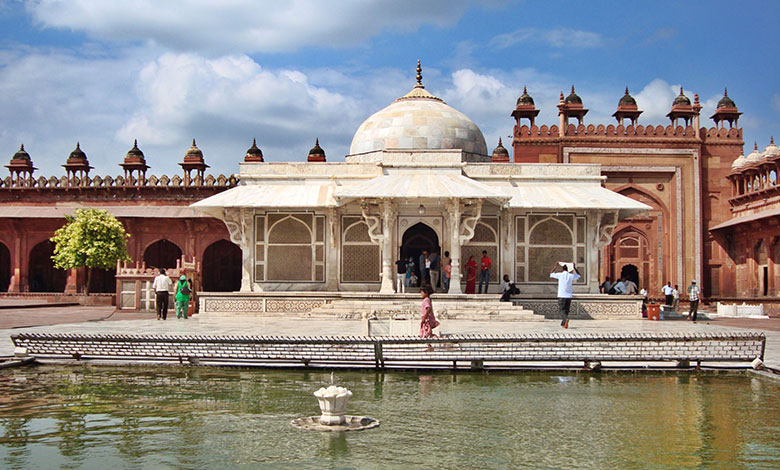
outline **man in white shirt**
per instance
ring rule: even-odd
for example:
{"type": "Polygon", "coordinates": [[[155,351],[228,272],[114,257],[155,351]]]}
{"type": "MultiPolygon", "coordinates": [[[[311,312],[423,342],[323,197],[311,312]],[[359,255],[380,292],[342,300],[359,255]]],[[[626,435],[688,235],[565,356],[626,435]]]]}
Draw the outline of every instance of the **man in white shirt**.
{"type": "Polygon", "coordinates": [[[172,280],[167,276],[164,268],[159,268],[159,275],[154,279],[153,288],[156,293],[156,302],[157,320],[166,320],[169,301],[169,292],[172,287],[172,280]]]}
{"type": "Polygon", "coordinates": [[[561,324],[562,328],[568,328],[569,322],[568,318],[572,297],[572,286],[573,282],[582,278],[572,262],[570,271],[566,263],[557,262],[550,274],[550,278],[554,278],[558,280],[558,310],[562,317],[561,324]],[[555,272],[560,268],[562,272],[555,272]]]}
{"type": "Polygon", "coordinates": [[[671,286],[671,282],[668,282],[667,285],[663,286],[661,290],[665,297],[665,301],[666,305],[671,306],[673,305],[673,287],[671,286]]]}
{"type": "Polygon", "coordinates": [[[620,277],[617,282],[613,285],[613,289],[616,295],[622,295],[626,294],[626,286],[624,280],[620,277]]]}

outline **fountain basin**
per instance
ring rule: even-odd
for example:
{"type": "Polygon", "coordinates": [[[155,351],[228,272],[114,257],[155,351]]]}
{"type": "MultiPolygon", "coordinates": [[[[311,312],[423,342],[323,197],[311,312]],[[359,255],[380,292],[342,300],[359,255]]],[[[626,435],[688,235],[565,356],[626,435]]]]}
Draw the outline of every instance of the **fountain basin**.
{"type": "Polygon", "coordinates": [[[291,425],[301,429],[321,431],[339,432],[346,431],[356,431],[374,428],[379,426],[379,421],[373,418],[362,416],[355,416],[345,415],[342,424],[323,424],[320,420],[320,416],[297,418],[291,421],[291,425]]]}

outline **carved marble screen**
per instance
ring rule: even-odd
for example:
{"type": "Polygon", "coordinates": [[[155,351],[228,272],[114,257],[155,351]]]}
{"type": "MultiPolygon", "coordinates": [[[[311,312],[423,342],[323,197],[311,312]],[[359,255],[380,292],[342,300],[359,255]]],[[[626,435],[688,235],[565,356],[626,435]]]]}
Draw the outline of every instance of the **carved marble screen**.
{"type": "Polygon", "coordinates": [[[576,283],[581,284],[586,282],[586,269],[584,269],[586,261],[586,220],[585,216],[545,214],[534,214],[516,217],[516,270],[515,274],[516,282],[554,282],[548,276],[555,262],[576,262],[582,278],[576,283]]]}
{"type": "Polygon", "coordinates": [[[368,233],[368,227],[362,217],[356,216],[343,216],[342,221],[341,268],[341,282],[365,282],[374,283],[380,281],[381,264],[380,249],[379,245],[372,242],[368,233]]]}
{"type": "MultiPolygon", "coordinates": [[[[477,264],[478,272],[480,268],[480,262],[482,255],[482,250],[486,251],[492,262],[490,270],[490,283],[501,283],[501,277],[498,271],[500,266],[499,253],[499,219],[496,217],[481,217],[475,227],[473,238],[467,244],[462,247],[461,252],[462,262],[464,267],[470,255],[473,256],[477,264]]],[[[465,283],[465,272],[464,270],[462,279],[465,283]]]]}
{"type": "Polygon", "coordinates": [[[255,281],[260,282],[265,281],[288,282],[324,282],[325,268],[324,238],[325,234],[325,216],[303,213],[269,213],[255,218],[255,281]]]}

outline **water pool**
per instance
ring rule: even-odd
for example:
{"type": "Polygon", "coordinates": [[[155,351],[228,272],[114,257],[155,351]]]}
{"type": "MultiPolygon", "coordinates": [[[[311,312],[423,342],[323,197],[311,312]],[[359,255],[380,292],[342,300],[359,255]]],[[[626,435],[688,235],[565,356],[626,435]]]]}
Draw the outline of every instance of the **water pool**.
{"type": "Polygon", "coordinates": [[[780,383],[740,373],[628,373],[576,374],[537,372],[488,373],[336,372],[336,382],[354,391],[347,413],[371,416],[381,422],[379,429],[350,433],[319,433],[291,428],[290,419],[319,414],[312,392],[329,381],[329,372],[174,367],[41,366],[0,371],[0,468],[70,468],[121,469],[150,468],[389,469],[518,468],[671,469],[780,468],[780,383]]]}

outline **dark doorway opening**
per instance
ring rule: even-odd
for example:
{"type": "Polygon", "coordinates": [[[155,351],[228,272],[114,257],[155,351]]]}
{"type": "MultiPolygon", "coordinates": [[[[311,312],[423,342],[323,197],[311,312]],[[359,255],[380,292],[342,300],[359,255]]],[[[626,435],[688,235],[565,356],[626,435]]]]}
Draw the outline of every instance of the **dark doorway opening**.
{"type": "Polygon", "coordinates": [[[226,240],[220,240],[207,247],[204,253],[202,268],[202,290],[214,292],[231,292],[240,290],[241,284],[242,254],[240,248],[234,244],[226,240]]]}
{"type": "Polygon", "coordinates": [[[64,292],[65,287],[67,280],[67,271],[62,269],[56,269],[51,258],[54,252],[54,243],[49,240],[47,240],[35,246],[30,252],[29,261],[28,288],[30,292],[64,292]]]}
{"type": "Polygon", "coordinates": [[[116,292],[117,287],[115,278],[116,272],[116,267],[108,270],[97,269],[93,269],[91,275],[89,293],[111,293],[116,292]]]}
{"type": "Polygon", "coordinates": [[[769,282],[768,270],[768,266],[763,266],[763,296],[767,296],[768,294],[768,286],[769,282]]]}
{"type": "Polygon", "coordinates": [[[175,268],[178,260],[182,257],[182,250],[175,244],[166,239],[162,239],[148,246],[144,252],[143,260],[147,267],[154,268],[175,268]]]}
{"type": "Polygon", "coordinates": [[[0,292],[7,292],[10,284],[11,268],[11,263],[10,250],[4,244],[0,243],[0,292]]]}
{"type": "Polygon", "coordinates": [[[638,287],[644,287],[639,285],[639,276],[638,269],[634,264],[629,264],[623,266],[621,270],[621,277],[625,279],[633,281],[638,287]]]}
{"type": "Polygon", "coordinates": [[[433,250],[440,251],[438,236],[434,230],[426,224],[420,222],[407,229],[402,238],[401,253],[401,258],[408,260],[411,256],[415,264],[416,275],[421,279],[421,273],[419,263],[419,258],[424,249],[430,254],[433,250]]]}

